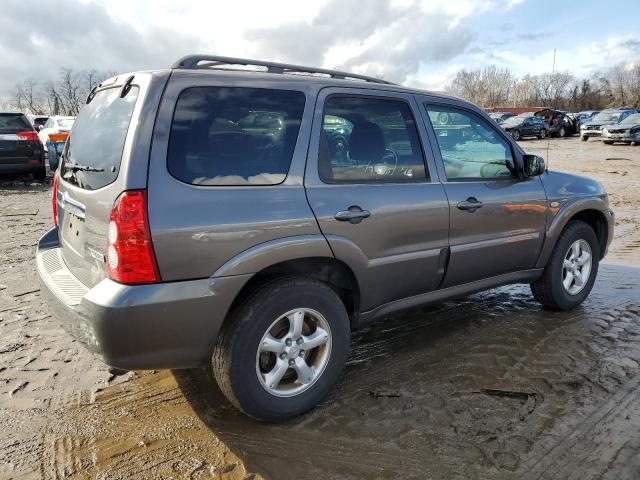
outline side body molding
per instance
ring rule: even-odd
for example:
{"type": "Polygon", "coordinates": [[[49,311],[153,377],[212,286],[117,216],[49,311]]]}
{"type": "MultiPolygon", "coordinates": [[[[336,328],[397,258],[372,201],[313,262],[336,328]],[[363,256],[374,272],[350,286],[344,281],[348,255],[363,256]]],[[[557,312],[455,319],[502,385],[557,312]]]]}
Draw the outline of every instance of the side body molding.
{"type": "MultiPolygon", "coordinates": [[[[549,259],[558,239],[564,228],[571,218],[578,213],[585,210],[597,210],[607,217],[609,228],[609,235],[608,240],[611,241],[613,224],[612,216],[605,198],[599,197],[581,197],[573,199],[567,201],[556,209],[552,208],[549,209],[550,220],[549,221],[544,244],[536,266],[538,268],[544,268],[549,259]]],[[[604,255],[605,251],[600,253],[604,255]]]]}
{"type": "Polygon", "coordinates": [[[212,274],[213,278],[257,273],[266,268],[285,261],[314,257],[326,257],[335,258],[325,238],[320,234],[311,234],[279,238],[256,245],[238,254],[226,262],[212,274]]]}

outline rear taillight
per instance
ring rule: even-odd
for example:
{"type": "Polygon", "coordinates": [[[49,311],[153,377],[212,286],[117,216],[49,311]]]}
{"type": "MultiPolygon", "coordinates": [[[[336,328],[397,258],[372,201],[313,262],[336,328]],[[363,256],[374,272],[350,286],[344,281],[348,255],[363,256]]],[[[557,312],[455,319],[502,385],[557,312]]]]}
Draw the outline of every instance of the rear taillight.
{"type": "Polygon", "coordinates": [[[151,239],[148,221],[146,194],[146,190],[132,190],[123,192],[116,200],[111,212],[108,231],[107,250],[107,274],[113,280],[125,284],[131,284],[154,283],[160,281],[151,239]]]}
{"type": "Polygon", "coordinates": [[[52,198],[52,206],[53,222],[56,227],[58,225],[57,204],[57,198],[58,182],[59,172],[57,169],[53,177],[52,198]]]}
{"type": "Polygon", "coordinates": [[[39,143],[39,138],[37,132],[33,131],[22,131],[24,132],[19,132],[16,134],[20,139],[24,140],[33,141],[38,141],[39,143]]]}

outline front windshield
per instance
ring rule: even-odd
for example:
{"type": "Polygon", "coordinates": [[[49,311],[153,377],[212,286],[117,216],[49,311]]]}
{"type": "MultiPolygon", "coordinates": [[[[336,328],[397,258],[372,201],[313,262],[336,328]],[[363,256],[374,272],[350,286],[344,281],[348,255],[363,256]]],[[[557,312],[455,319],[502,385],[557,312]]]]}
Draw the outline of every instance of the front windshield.
{"type": "Polygon", "coordinates": [[[621,120],[620,124],[640,124],[640,114],[634,114],[627,117],[622,121],[621,120]]]}
{"type": "Polygon", "coordinates": [[[75,119],[59,119],[58,122],[59,126],[63,128],[71,128],[73,125],[75,119]]]}
{"type": "Polygon", "coordinates": [[[620,116],[620,112],[602,112],[598,114],[593,118],[594,123],[595,122],[617,122],[620,116]]]}

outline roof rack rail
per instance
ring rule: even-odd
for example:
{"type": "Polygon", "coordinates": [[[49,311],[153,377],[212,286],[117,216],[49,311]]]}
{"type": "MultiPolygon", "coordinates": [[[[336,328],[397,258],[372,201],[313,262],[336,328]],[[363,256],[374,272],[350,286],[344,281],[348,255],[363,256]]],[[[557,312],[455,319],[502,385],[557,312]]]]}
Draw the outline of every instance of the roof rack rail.
{"type": "Polygon", "coordinates": [[[287,74],[321,74],[329,76],[336,79],[353,79],[362,80],[368,82],[393,85],[393,83],[380,79],[357,74],[333,70],[309,67],[280,63],[230,57],[207,55],[189,55],[181,58],[170,67],[173,69],[197,69],[201,68],[218,69],[225,69],[220,67],[226,65],[255,66],[266,67],[268,73],[287,74]]]}

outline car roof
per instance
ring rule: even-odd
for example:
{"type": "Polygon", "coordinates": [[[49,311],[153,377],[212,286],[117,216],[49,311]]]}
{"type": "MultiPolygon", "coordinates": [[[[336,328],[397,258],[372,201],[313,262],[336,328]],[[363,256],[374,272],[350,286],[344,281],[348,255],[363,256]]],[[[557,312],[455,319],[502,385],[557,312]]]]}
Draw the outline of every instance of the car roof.
{"type": "Polygon", "coordinates": [[[12,110],[0,110],[0,114],[17,114],[24,115],[23,113],[18,111],[12,110]]]}

